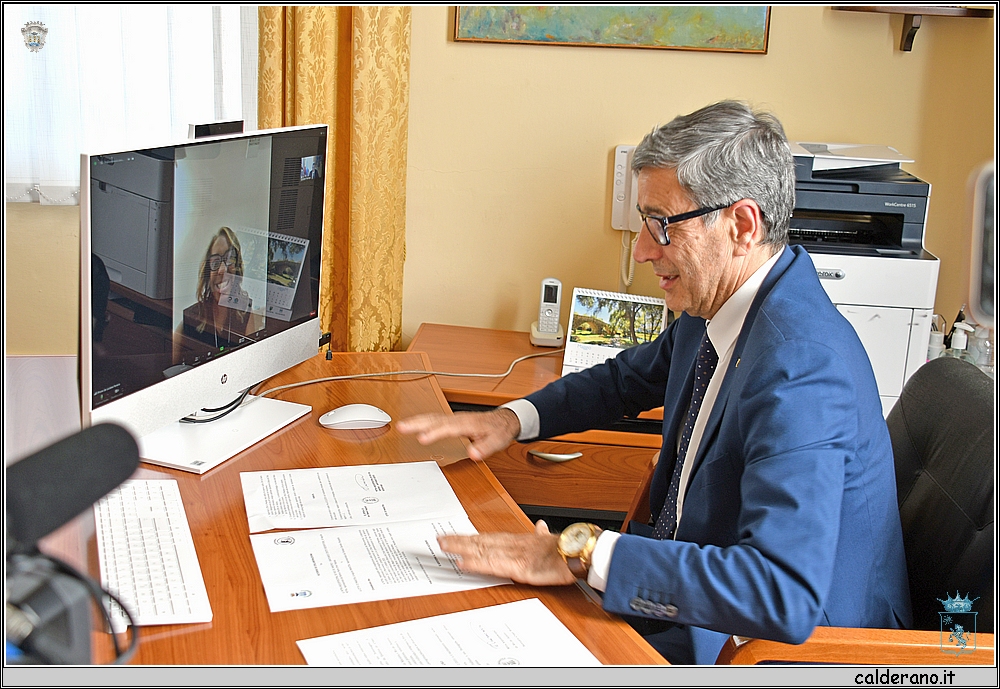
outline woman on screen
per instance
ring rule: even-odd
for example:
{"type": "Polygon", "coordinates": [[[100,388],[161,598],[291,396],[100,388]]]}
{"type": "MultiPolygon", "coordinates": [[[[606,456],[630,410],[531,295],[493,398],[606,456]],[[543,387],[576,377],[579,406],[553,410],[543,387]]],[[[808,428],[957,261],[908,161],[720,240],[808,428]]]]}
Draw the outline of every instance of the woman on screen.
{"type": "Polygon", "coordinates": [[[183,311],[183,333],[188,336],[215,347],[225,347],[239,344],[242,338],[259,330],[258,318],[251,311],[252,301],[242,286],[244,271],[243,257],[239,241],[235,233],[228,227],[221,227],[209,243],[199,273],[197,292],[198,301],[183,311]]]}

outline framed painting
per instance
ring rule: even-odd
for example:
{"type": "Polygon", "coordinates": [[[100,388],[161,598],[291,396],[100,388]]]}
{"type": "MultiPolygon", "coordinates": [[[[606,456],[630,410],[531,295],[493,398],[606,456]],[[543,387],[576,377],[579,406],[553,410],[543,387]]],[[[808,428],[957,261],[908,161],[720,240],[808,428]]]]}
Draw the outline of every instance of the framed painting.
{"type": "Polygon", "coordinates": [[[532,6],[460,6],[455,9],[455,41],[667,49],[736,52],[766,54],[770,11],[769,6],[636,6],[632,7],[532,6]]]}

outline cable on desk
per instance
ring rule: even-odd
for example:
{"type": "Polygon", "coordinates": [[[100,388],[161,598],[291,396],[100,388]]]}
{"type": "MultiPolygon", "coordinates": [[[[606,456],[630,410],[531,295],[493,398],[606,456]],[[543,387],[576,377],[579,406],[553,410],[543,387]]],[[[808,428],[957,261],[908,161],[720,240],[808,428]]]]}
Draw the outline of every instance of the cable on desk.
{"type": "Polygon", "coordinates": [[[43,553],[35,552],[32,557],[19,558],[15,563],[15,567],[27,571],[36,570],[45,564],[60,572],[81,582],[101,613],[105,624],[110,632],[115,654],[112,664],[126,664],[139,648],[139,633],[132,613],[116,594],[102,587],[94,580],[64,561],[43,553]],[[113,629],[111,615],[108,606],[103,599],[105,596],[120,606],[128,619],[128,626],[131,631],[131,639],[128,647],[123,650],[119,644],[118,635],[113,629]]]}
{"type": "Polygon", "coordinates": [[[503,378],[510,374],[516,364],[531,358],[553,355],[565,351],[561,348],[545,352],[529,354],[513,360],[505,372],[496,374],[466,373],[414,370],[379,372],[345,375],[328,377],[293,383],[271,388],[257,394],[256,397],[262,397],[279,391],[317,383],[356,379],[383,377],[405,375],[414,375],[424,377],[433,375],[453,377],[503,378]]]}
{"type": "Polygon", "coordinates": [[[253,386],[251,386],[241,392],[237,398],[221,407],[209,409],[202,409],[203,412],[210,413],[220,412],[214,416],[206,418],[202,418],[191,415],[181,418],[180,423],[208,423],[219,419],[234,411],[243,405],[243,403],[253,386]]]}

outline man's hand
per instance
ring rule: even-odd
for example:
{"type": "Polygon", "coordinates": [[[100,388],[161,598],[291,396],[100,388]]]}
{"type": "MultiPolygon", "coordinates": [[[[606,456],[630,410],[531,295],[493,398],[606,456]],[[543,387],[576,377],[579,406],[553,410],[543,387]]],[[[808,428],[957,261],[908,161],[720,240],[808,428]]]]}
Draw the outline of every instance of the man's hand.
{"type": "Polygon", "coordinates": [[[515,441],[520,431],[520,424],[515,413],[505,407],[487,412],[463,412],[452,415],[438,414],[426,414],[408,418],[397,423],[396,429],[405,434],[415,434],[419,443],[426,445],[445,438],[464,436],[472,441],[469,451],[471,458],[481,460],[505,448],[515,441]]]}
{"type": "Polygon", "coordinates": [[[463,571],[509,578],[521,583],[540,586],[572,584],[576,579],[557,550],[558,535],[550,534],[545,521],[539,520],[533,534],[487,533],[470,536],[438,536],[438,542],[443,551],[459,556],[457,564],[463,571]]]}

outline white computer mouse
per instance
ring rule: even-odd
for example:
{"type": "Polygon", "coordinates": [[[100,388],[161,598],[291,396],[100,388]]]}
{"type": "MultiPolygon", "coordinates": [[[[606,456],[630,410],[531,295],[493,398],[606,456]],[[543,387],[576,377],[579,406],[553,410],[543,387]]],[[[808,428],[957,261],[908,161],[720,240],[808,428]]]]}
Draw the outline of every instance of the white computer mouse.
{"type": "Polygon", "coordinates": [[[319,419],[319,423],[324,427],[338,430],[351,429],[370,429],[379,428],[389,423],[392,419],[386,412],[372,405],[366,404],[349,404],[332,410],[322,415],[319,419]]]}

